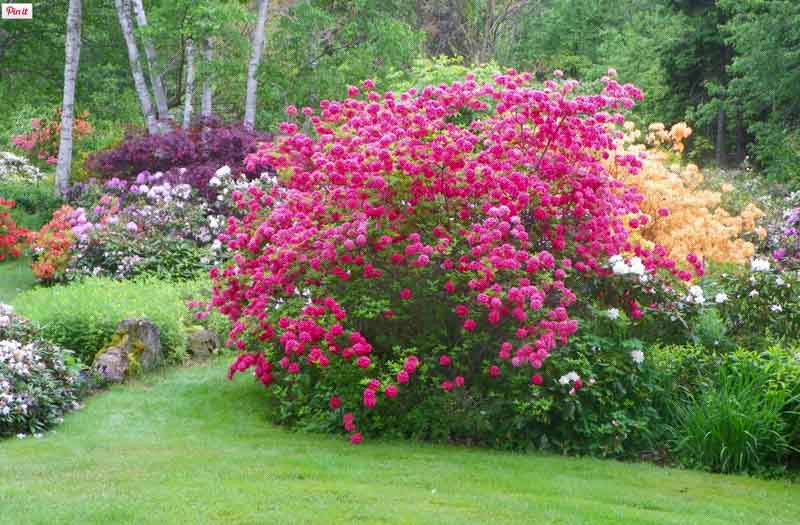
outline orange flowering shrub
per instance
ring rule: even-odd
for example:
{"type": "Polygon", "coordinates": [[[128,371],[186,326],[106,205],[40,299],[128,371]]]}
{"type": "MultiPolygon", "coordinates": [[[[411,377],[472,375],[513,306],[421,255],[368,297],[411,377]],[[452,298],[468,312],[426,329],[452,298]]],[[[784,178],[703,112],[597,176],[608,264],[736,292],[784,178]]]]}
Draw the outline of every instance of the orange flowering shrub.
{"type": "Polygon", "coordinates": [[[16,203],[12,200],[6,200],[0,196],[0,261],[4,261],[8,257],[15,258],[20,256],[28,237],[28,231],[24,228],[19,227],[5,210],[13,208],[16,203]]]}
{"type": "Polygon", "coordinates": [[[34,253],[34,261],[32,265],[34,276],[41,281],[52,282],[61,279],[71,259],[71,250],[76,240],[76,236],[72,231],[69,221],[74,211],[70,206],[64,205],[54,213],[51,221],[44,225],[39,232],[33,233],[31,245],[34,253]]]}
{"type": "Polygon", "coordinates": [[[752,231],[762,237],[767,232],[756,225],[756,221],[764,216],[764,212],[751,203],[746,206],[739,215],[732,215],[721,206],[723,192],[733,191],[731,184],[722,184],[722,192],[703,189],[704,178],[699,168],[692,163],[682,167],[668,165],[683,149],[683,140],[693,132],[685,123],[678,123],[668,130],[660,123],[650,125],[645,140],[646,144],[636,144],[642,134],[629,123],[619,137],[616,154],[646,153],[641,171],[635,174],[613,162],[613,157],[606,163],[607,169],[619,180],[638,189],[645,198],[639,206],[649,219],[644,224],[639,215],[630,217],[626,224],[633,231],[631,241],[639,240],[646,247],[652,244],[663,245],[674,259],[685,259],[690,253],[719,262],[745,263],[755,252],[755,246],[742,238],[742,234],[752,231]]]}

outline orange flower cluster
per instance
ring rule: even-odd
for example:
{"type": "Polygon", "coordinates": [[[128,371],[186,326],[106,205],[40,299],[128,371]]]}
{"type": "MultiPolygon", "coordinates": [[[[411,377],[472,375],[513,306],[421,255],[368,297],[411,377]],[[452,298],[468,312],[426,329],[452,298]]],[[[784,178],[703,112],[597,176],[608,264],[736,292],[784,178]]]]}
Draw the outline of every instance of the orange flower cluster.
{"type": "Polygon", "coordinates": [[[50,222],[44,225],[40,231],[32,234],[32,245],[34,256],[34,261],[32,265],[34,276],[41,281],[52,282],[61,278],[69,263],[71,256],[71,250],[76,240],[69,224],[69,219],[74,210],[69,206],[65,205],[55,212],[50,222]]]}
{"type": "Polygon", "coordinates": [[[683,151],[682,141],[693,132],[685,123],[675,124],[668,132],[662,123],[650,125],[646,141],[650,147],[634,143],[642,135],[629,123],[618,143],[617,153],[648,153],[639,174],[633,174],[609,161],[606,166],[614,176],[628,185],[635,186],[645,198],[640,207],[650,220],[632,231],[632,241],[639,241],[646,246],[653,244],[663,245],[673,258],[684,260],[690,252],[707,259],[721,262],[744,263],[755,254],[755,246],[741,237],[743,233],[754,232],[763,238],[767,231],[756,226],[756,221],[766,214],[751,203],[738,215],[732,215],[721,206],[722,192],[733,191],[732,185],[724,184],[721,192],[703,189],[704,178],[699,168],[693,164],[668,166],[671,154],[664,150],[668,147],[677,154],[683,151]]]}
{"type": "Polygon", "coordinates": [[[0,261],[4,261],[8,257],[14,258],[19,257],[27,241],[29,233],[26,229],[18,226],[10,216],[7,210],[13,208],[17,203],[13,200],[6,200],[0,196],[0,261]]]}

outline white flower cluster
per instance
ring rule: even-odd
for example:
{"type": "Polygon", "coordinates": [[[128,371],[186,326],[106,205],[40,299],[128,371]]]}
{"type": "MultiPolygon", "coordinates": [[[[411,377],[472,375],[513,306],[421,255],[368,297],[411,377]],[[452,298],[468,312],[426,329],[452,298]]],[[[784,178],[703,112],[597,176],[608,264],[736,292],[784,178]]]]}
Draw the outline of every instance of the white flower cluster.
{"type": "Polygon", "coordinates": [[[14,374],[21,376],[29,376],[32,370],[44,367],[35,351],[35,345],[29,344],[23,346],[20,342],[11,340],[0,341],[0,365],[3,365],[14,374]]]}
{"type": "Polygon", "coordinates": [[[645,358],[643,351],[639,350],[634,350],[630,352],[630,354],[632,359],[636,364],[640,364],[644,362],[645,358]]]}
{"type": "Polygon", "coordinates": [[[770,263],[767,259],[758,258],[751,260],[751,272],[768,272],[770,269],[770,263]]]}
{"type": "Polygon", "coordinates": [[[10,317],[13,312],[13,307],[4,303],[0,303],[0,328],[3,328],[9,326],[11,322],[11,317],[10,317]]]}
{"type": "Polygon", "coordinates": [[[226,165],[218,169],[215,174],[209,181],[209,186],[215,188],[222,188],[217,198],[218,203],[224,201],[228,195],[234,191],[246,192],[250,187],[262,187],[265,185],[275,185],[277,182],[277,178],[264,171],[257,180],[249,180],[246,175],[241,174],[237,177],[233,176],[232,169],[226,165]]]}
{"type": "Polygon", "coordinates": [[[605,312],[607,317],[611,320],[615,320],[619,319],[620,315],[620,313],[619,309],[615,308],[610,308],[605,312]]]}
{"type": "Polygon", "coordinates": [[[27,159],[9,152],[0,152],[0,181],[19,182],[38,182],[44,175],[38,168],[30,164],[27,159]]]}
{"type": "MultiPolygon", "coordinates": [[[[192,187],[185,183],[174,185],[168,182],[164,182],[159,184],[151,186],[144,184],[138,186],[138,193],[145,195],[148,200],[155,202],[170,202],[174,200],[179,200],[186,201],[190,199],[192,192],[192,187]]],[[[160,173],[155,174],[160,176],[160,173]]]]}
{"type": "Polygon", "coordinates": [[[645,274],[646,270],[641,259],[638,257],[633,257],[627,262],[619,255],[614,255],[609,260],[613,273],[619,275],[623,275],[632,274],[642,276],[645,274]]]}
{"type": "Polygon", "coordinates": [[[728,299],[728,295],[723,292],[721,292],[716,294],[714,299],[717,304],[721,304],[726,302],[728,299]]]}
{"type": "Polygon", "coordinates": [[[686,302],[694,304],[705,304],[705,299],[704,294],[702,288],[696,285],[694,285],[689,287],[687,297],[685,298],[686,302]]]}
{"type": "Polygon", "coordinates": [[[559,382],[562,385],[566,385],[577,380],[580,380],[580,376],[574,371],[572,371],[560,377],[559,382]]]}
{"type": "Polygon", "coordinates": [[[0,416],[8,416],[12,414],[19,414],[26,415],[32,402],[29,397],[21,394],[15,393],[13,386],[9,381],[4,380],[0,380],[0,416]]]}

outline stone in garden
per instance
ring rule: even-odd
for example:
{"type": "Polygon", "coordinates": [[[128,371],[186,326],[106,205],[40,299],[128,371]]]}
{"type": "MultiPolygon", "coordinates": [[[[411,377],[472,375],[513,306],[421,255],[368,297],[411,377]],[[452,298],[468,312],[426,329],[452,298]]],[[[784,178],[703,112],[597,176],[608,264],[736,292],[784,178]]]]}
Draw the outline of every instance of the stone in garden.
{"type": "Polygon", "coordinates": [[[163,356],[160,340],[160,329],[150,321],[138,319],[122,321],[118,326],[117,331],[108,345],[96,355],[92,368],[109,381],[121,382],[132,373],[153,368],[162,362],[163,356]]]}
{"type": "Polygon", "coordinates": [[[134,345],[138,340],[143,347],[137,353],[137,359],[141,367],[145,370],[153,368],[159,364],[163,359],[163,354],[160,339],[160,330],[156,324],[146,320],[135,319],[131,320],[125,320],[120,323],[117,330],[117,334],[127,334],[134,345]]]}
{"type": "Polygon", "coordinates": [[[127,374],[129,367],[129,358],[127,349],[123,346],[111,346],[102,351],[94,360],[93,369],[107,380],[115,382],[119,382],[123,381],[127,374]]]}
{"type": "Polygon", "coordinates": [[[216,352],[220,345],[219,337],[214,332],[204,329],[200,329],[190,334],[188,338],[188,350],[193,356],[203,358],[208,357],[216,352]]]}

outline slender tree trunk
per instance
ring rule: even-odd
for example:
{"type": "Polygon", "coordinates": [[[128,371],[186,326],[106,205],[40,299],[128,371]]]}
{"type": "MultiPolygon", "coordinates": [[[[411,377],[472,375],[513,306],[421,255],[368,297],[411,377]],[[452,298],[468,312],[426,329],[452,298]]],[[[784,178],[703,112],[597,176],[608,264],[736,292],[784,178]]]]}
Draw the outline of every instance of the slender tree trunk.
{"type": "Polygon", "coordinates": [[[204,122],[206,122],[213,116],[213,109],[212,105],[213,99],[213,79],[211,78],[210,69],[211,62],[213,58],[213,42],[209,36],[204,41],[203,55],[206,67],[206,74],[203,83],[201,105],[201,117],[204,122]]]}
{"type": "Polygon", "coordinates": [[[190,127],[193,109],[194,85],[195,76],[194,75],[194,56],[193,41],[191,38],[186,41],[185,59],[186,65],[186,78],[183,123],[183,128],[187,129],[190,127]]]}
{"type": "Polygon", "coordinates": [[[717,121],[716,140],[715,148],[716,152],[716,162],[719,167],[725,167],[726,163],[726,145],[725,141],[726,137],[726,116],[724,108],[720,108],[717,121]]]}
{"type": "Polygon", "coordinates": [[[252,35],[252,42],[251,57],[248,65],[244,123],[246,127],[253,128],[255,124],[257,92],[257,74],[264,45],[264,33],[269,1],[267,0],[259,0],[257,24],[252,35]]]}
{"type": "Polygon", "coordinates": [[[746,156],[745,141],[745,133],[743,121],[741,115],[738,115],[736,123],[736,161],[739,166],[744,162],[746,156]]]}
{"type": "Polygon", "coordinates": [[[65,195],[68,190],[72,157],[73,142],[74,106],[76,79],[78,73],[81,39],[81,0],[69,0],[66,31],[64,81],[64,86],[61,119],[61,128],[58,158],[55,180],[55,195],[59,197],[65,195]]]}
{"type": "Polygon", "coordinates": [[[477,59],[477,63],[482,63],[486,62],[489,56],[489,51],[492,28],[495,16],[495,0],[489,0],[488,5],[488,12],[485,19],[485,23],[484,32],[478,58],[477,59]]]}
{"type": "Polygon", "coordinates": [[[139,98],[147,129],[150,134],[157,134],[159,130],[148,90],[142,70],[137,43],[133,34],[130,13],[130,0],[115,0],[116,9],[123,35],[126,43],[131,71],[133,77],[135,89],[139,98]]]}
{"type": "MultiPolygon", "coordinates": [[[[163,127],[169,127],[168,123],[171,119],[169,112],[166,94],[163,84],[162,75],[157,73],[157,58],[155,48],[150,37],[143,37],[143,45],[148,64],[148,69],[155,102],[158,120],[163,127]]],[[[148,24],[142,0],[132,0],[134,12],[136,16],[137,26],[141,29],[146,29],[148,24]]]]}

